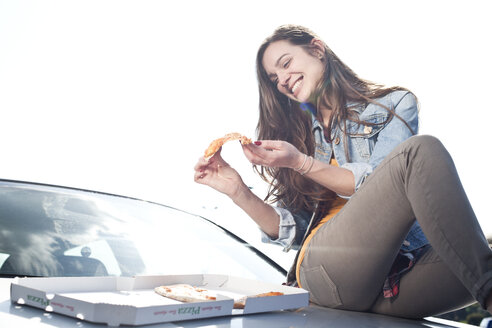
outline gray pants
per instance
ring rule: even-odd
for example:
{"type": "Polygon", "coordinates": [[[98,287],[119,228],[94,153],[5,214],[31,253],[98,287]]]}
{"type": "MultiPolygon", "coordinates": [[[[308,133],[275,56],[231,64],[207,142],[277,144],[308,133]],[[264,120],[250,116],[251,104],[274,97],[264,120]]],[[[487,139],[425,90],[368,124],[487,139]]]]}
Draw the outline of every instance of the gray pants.
{"type": "Polygon", "coordinates": [[[485,300],[492,289],[492,253],[466,196],[451,158],[443,146],[436,138],[428,136],[414,136],[400,145],[390,153],[337,215],[322,226],[308,245],[300,270],[300,284],[310,292],[312,302],[325,306],[349,310],[366,311],[412,318],[418,318],[450,311],[478,301],[485,308],[485,300]],[[416,217],[432,247],[401,280],[399,295],[394,299],[385,299],[382,295],[382,287],[394,260],[416,217]]]}

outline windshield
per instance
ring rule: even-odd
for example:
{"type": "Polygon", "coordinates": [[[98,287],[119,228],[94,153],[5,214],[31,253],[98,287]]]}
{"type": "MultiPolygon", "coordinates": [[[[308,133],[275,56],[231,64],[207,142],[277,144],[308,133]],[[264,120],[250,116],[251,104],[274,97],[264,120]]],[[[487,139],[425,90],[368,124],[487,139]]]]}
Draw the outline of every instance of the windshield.
{"type": "Polygon", "coordinates": [[[208,273],[225,274],[273,282],[283,282],[284,274],[245,245],[220,228],[203,218],[161,205],[112,195],[55,187],[0,181],[0,275],[53,276],[91,276],[104,275],[123,276],[165,274],[185,274],[208,273]]]}

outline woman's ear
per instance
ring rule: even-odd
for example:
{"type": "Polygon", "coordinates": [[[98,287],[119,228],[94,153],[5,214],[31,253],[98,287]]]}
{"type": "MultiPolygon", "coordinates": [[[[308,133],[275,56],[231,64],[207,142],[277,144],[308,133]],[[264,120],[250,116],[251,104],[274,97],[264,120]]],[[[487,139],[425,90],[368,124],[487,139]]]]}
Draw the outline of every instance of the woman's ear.
{"type": "Polygon", "coordinates": [[[313,38],[311,41],[311,45],[313,53],[313,55],[314,55],[320,59],[323,59],[325,56],[325,47],[324,42],[317,38],[313,38]]]}

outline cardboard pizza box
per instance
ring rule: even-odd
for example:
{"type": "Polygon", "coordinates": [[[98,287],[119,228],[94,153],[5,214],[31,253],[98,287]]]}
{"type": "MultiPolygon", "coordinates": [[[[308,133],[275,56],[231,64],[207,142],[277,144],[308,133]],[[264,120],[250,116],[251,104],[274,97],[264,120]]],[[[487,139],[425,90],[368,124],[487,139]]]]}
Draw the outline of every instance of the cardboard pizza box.
{"type": "Polygon", "coordinates": [[[125,325],[138,325],[196,319],[219,316],[235,315],[293,309],[307,306],[309,301],[308,292],[302,289],[224,275],[204,274],[195,275],[176,275],[121,277],[64,277],[42,278],[16,278],[11,285],[11,299],[13,303],[23,304],[95,323],[105,323],[112,326],[125,325]],[[208,289],[217,294],[217,300],[204,302],[184,303],[161,296],[154,292],[155,287],[173,284],[187,284],[208,289]],[[259,298],[247,298],[244,309],[232,309],[235,298],[263,293],[271,291],[281,292],[285,295],[259,298]]]}

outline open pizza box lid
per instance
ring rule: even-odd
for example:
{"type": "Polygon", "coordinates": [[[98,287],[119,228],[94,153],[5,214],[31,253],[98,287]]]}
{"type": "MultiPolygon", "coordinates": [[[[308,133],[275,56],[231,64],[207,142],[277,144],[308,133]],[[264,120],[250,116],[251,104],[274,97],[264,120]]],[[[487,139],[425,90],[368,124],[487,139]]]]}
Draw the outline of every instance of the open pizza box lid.
{"type": "Polygon", "coordinates": [[[204,274],[190,275],[144,276],[126,277],[64,277],[42,278],[16,278],[11,285],[11,302],[22,304],[96,323],[105,323],[112,326],[127,325],[138,325],[196,319],[209,317],[235,315],[293,309],[307,306],[309,301],[309,293],[302,289],[224,275],[204,274]],[[184,303],[161,296],[154,292],[155,286],[185,284],[205,288],[217,294],[217,300],[191,303],[184,303]],[[244,309],[233,309],[234,299],[271,291],[281,292],[285,295],[264,297],[247,298],[244,309]]]}

